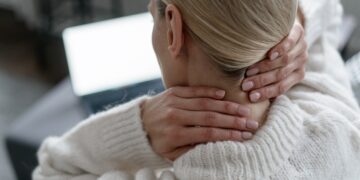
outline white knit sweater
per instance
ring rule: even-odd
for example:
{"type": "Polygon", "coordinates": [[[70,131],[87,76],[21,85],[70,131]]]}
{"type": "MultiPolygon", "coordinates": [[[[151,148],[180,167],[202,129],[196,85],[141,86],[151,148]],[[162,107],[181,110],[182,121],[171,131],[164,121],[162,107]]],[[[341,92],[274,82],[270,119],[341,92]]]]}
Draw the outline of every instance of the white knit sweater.
{"type": "Polygon", "coordinates": [[[310,55],[305,80],[275,101],[271,108],[267,121],[252,140],[243,143],[235,142],[218,142],[198,146],[178,159],[172,164],[166,161],[154,153],[143,131],[139,105],[146,97],[141,98],[92,117],[83,122],[61,137],[51,137],[45,140],[40,149],[38,154],[40,166],[34,171],[33,179],[38,180],[151,180],[159,179],[166,180],[180,179],[189,180],[195,179],[214,180],[252,179],[291,180],[303,179],[312,180],[360,180],[360,110],[352,94],[349,81],[346,74],[342,60],[336,50],[337,37],[337,28],[341,20],[342,8],[337,0],[301,0],[301,6],[306,16],[306,38],[310,46],[310,55]],[[161,177],[156,177],[151,169],[155,170],[162,168],[173,168],[161,173],[161,177]]]}

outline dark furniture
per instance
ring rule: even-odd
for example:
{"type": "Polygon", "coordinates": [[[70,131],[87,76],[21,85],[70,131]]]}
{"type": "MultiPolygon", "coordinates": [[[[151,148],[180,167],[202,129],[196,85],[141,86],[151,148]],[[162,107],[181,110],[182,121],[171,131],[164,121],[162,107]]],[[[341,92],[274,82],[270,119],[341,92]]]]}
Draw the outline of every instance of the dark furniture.
{"type": "Polygon", "coordinates": [[[78,99],[74,94],[71,87],[70,81],[66,79],[52,91],[37,102],[32,108],[13,124],[6,136],[6,144],[9,155],[18,180],[31,180],[31,173],[37,165],[36,152],[44,138],[48,136],[52,136],[61,135],[86,117],[85,113],[78,99]]]}

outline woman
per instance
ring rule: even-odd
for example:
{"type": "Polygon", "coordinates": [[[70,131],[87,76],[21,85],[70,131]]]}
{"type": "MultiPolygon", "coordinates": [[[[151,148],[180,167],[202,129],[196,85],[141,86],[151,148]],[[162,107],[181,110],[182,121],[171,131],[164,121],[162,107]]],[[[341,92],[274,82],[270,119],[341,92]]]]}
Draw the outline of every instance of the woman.
{"type": "MultiPolygon", "coordinates": [[[[297,0],[279,0],[268,1],[254,0],[164,0],[163,2],[151,0],[150,9],[154,17],[153,43],[163,75],[165,87],[172,89],[152,98],[142,98],[93,117],[59,138],[49,138],[43,144],[39,152],[40,166],[34,171],[34,179],[157,179],[150,169],[170,168],[170,162],[164,159],[174,160],[173,171],[164,171],[159,179],[242,179],[358,179],[360,170],[360,126],[359,109],[351,94],[349,82],[346,77],[341,59],[336,51],[336,29],[340,20],[341,9],[337,0],[300,1],[304,11],[310,61],[307,65],[307,74],[304,80],[284,95],[278,98],[272,103],[268,100],[252,103],[248,102],[248,93],[238,88],[242,84],[244,89],[251,89],[258,84],[255,79],[244,80],[245,68],[249,74],[269,71],[263,68],[266,61],[253,65],[263,58],[268,51],[288,34],[295,20],[297,9],[297,0]],[[199,112],[205,109],[212,111],[203,121],[199,112]],[[208,98],[225,100],[208,104],[208,98]],[[196,90],[177,86],[201,86],[196,90]],[[317,21],[313,21],[313,17],[318,17],[323,25],[319,27],[317,21]],[[203,86],[215,87],[204,90],[203,86]],[[251,133],[260,126],[255,135],[251,133]],[[221,121],[213,121],[221,116],[221,121]],[[236,141],[241,141],[251,139],[242,143],[236,141]]],[[[286,75],[298,66],[295,61],[285,68],[278,71],[286,75]]],[[[260,99],[258,92],[250,93],[250,99],[260,99]]],[[[288,76],[293,78],[302,73],[302,69],[288,76]]],[[[269,75],[265,81],[274,81],[274,77],[269,75]]]]}

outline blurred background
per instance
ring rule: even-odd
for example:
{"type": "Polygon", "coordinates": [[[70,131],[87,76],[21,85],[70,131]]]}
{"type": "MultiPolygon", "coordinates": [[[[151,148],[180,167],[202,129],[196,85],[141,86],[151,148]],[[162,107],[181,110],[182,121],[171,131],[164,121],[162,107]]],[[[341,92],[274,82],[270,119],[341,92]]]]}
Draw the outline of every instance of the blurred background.
{"type": "MultiPolygon", "coordinates": [[[[10,157],[11,149],[7,150],[5,142],[6,133],[18,122],[23,113],[28,112],[37,101],[49,92],[68,76],[68,71],[61,34],[63,30],[67,27],[110,19],[146,11],[148,0],[0,0],[0,180],[6,180],[23,179],[21,175],[17,175],[10,157]]],[[[346,47],[342,52],[345,59],[349,58],[360,51],[360,28],[356,28],[350,35],[346,47]]],[[[342,0],[345,10],[345,14],[352,16],[359,25],[360,23],[360,0],[342,0]]],[[[21,166],[25,167],[30,166],[24,161],[21,166]]]]}

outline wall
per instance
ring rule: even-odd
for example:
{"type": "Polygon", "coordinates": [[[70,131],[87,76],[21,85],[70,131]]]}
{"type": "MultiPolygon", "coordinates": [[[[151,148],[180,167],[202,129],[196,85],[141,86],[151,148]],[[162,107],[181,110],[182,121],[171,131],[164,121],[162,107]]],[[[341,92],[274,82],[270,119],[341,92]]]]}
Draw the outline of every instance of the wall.
{"type": "Polygon", "coordinates": [[[343,6],[344,4],[344,8],[346,12],[346,13],[350,13],[356,15],[359,19],[359,23],[360,21],[360,10],[359,12],[360,5],[360,1],[358,0],[342,0],[343,6]]]}
{"type": "Polygon", "coordinates": [[[353,54],[360,51],[360,10],[359,12],[360,6],[360,0],[342,0],[342,2],[344,6],[345,14],[349,14],[353,15],[357,18],[358,26],[357,30],[356,30],[350,43],[349,49],[349,53],[352,54],[353,54]]]}
{"type": "Polygon", "coordinates": [[[132,14],[136,13],[143,12],[147,11],[147,6],[149,2],[149,0],[123,0],[124,12],[126,14],[132,14]]]}
{"type": "Polygon", "coordinates": [[[0,0],[0,7],[8,9],[10,9],[12,5],[13,0],[0,0]]]}

